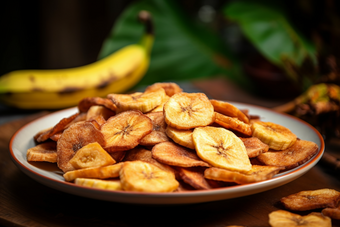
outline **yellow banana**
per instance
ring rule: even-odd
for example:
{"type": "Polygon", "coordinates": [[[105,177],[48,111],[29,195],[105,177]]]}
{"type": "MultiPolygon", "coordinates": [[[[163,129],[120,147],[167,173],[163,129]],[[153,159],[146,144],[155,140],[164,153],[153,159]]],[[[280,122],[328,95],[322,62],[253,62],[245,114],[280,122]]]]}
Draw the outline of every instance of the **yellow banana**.
{"type": "Polygon", "coordinates": [[[151,18],[147,12],[143,11],[139,14],[139,18],[146,24],[146,31],[140,43],[127,46],[119,50],[105,58],[88,65],[66,69],[44,70],[20,70],[14,71],[0,77],[0,101],[8,105],[26,109],[54,109],[63,108],[76,105],[82,98],[90,96],[98,96],[103,97],[110,93],[120,93],[124,92],[139,82],[144,75],[148,68],[150,54],[154,38],[152,29],[151,18]]]}

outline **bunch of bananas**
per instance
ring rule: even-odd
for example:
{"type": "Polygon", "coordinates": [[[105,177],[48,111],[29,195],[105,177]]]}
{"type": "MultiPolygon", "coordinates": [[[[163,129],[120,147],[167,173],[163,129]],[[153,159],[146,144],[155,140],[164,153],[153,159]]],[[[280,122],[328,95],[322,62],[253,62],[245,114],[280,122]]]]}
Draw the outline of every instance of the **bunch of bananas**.
{"type": "Polygon", "coordinates": [[[56,109],[68,107],[76,105],[83,97],[96,96],[103,97],[110,93],[121,93],[126,91],[138,83],[146,73],[149,63],[150,54],[154,39],[152,21],[149,13],[145,11],[141,11],[138,16],[141,21],[145,24],[146,29],[140,43],[129,45],[96,62],[83,66],[65,69],[43,70],[20,70],[14,71],[0,77],[0,101],[5,104],[11,106],[24,109],[56,109]]]}

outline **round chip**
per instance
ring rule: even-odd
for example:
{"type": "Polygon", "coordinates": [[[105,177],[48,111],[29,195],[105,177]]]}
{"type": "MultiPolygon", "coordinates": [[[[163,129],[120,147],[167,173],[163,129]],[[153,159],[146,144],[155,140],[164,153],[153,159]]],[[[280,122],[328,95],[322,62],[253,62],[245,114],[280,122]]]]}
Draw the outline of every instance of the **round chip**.
{"type": "Polygon", "coordinates": [[[162,170],[154,165],[143,161],[132,161],[130,162],[125,162],[120,172],[120,176],[122,188],[127,191],[152,192],[171,192],[177,189],[179,185],[178,181],[175,179],[175,175],[171,172],[162,170]]]}
{"type": "Polygon", "coordinates": [[[212,105],[206,95],[202,93],[188,93],[182,92],[174,95],[165,103],[164,108],[165,122],[170,126],[179,129],[189,129],[201,126],[206,126],[212,123],[214,119],[214,109],[212,105]]]}
{"type": "Polygon", "coordinates": [[[239,171],[241,172],[250,171],[252,167],[246,149],[242,140],[237,137],[234,133],[226,129],[215,127],[207,126],[205,127],[199,127],[194,129],[193,134],[193,139],[195,146],[197,154],[200,158],[215,167],[218,167],[226,169],[239,171]]]}
{"type": "Polygon", "coordinates": [[[107,152],[125,151],[133,148],[137,146],[143,137],[150,133],[152,131],[153,127],[152,121],[142,113],[139,111],[126,111],[109,118],[101,127],[101,132],[103,133],[106,144],[104,148],[107,152]]]}
{"type": "Polygon", "coordinates": [[[86,145],[90,143],[97,142],[102,146],[106,143],[105,142],[103,135],[93,124],[89,122],[84,121],[82,122],[78,122],[73,124],[63,132],[61,136],[57,142],[57,162],[58,166],[63,172],[67,172],[75,169],[69,161],[75,154],[79,149],[86,145]]]}

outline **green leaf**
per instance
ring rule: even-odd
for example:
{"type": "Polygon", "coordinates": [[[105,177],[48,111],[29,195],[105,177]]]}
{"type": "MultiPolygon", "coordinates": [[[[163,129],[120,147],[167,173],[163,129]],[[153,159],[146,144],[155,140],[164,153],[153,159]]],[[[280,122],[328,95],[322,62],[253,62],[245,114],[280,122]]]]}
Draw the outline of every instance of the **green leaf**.
{"type": "Polygon", "coordinates": [[[155,40],[151,55],[151,60],[149,70],[140,83],[140,86],[162,81],[177,81],[201,78],[220,75],[225,75],[238,84],[246,86],[248,82],[242,74],[239,62],[226,47],[216,34],[213,33],[204,27],[197,25],[186,16],[177,1],[169,0],[143,0],[135,2],[126,9],[118,19],[112,30],[110,35],[103,44],[99,57],[102,58],[127,45],[138,42],[143,32],[143,27],[136,19],[137,15],[140,10],[146,10],[150,12],[153,18],[155,31],[155,40]]]}
{"type": "Polygon", "coordinates": [[[294,29],[293,25],[288,21],[286,16],[282,9],[279,5],[265,4],[260,1],[241,1],[233,1],[225,6],[224,11],[226,17],[237,22],[244,34],[259,51],[266,58],[273,63],[283,68],[291,66],[300,67],[306,59],[309,59],[316,64],[316,49],[314,45],[303,37],[298,31],[294,29]]]}

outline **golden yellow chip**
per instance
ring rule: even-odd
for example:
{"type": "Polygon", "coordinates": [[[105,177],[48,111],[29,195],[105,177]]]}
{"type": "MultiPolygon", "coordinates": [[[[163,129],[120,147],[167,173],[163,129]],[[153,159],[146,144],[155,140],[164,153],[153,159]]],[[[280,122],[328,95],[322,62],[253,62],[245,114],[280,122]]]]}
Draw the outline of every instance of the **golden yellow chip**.
{"type": "Polygon", "coordinates": [[[204,173],[205,178],[215,180],[229,182],[234,182],[238,184],[244,184],[262,181],[270,179],[276,174],[280,172],[283,168],[280,167],[270,166],[253,165],[251,170],[247,172],[240,172],[223,169],[214,167],[206,169],[204,173]]]}
{"type": "Polygon", "coordinates": [[[234,133],[224,128],[213,127],[211,126],[207,126],[205,127],[199,127],[194,129],[193,134],[193,139],[195,146],[197,154],[200,158],[215,167],[245,172],[250,171],[252,167],[244,144],[241,139],[237,137],[234,133]]]}

